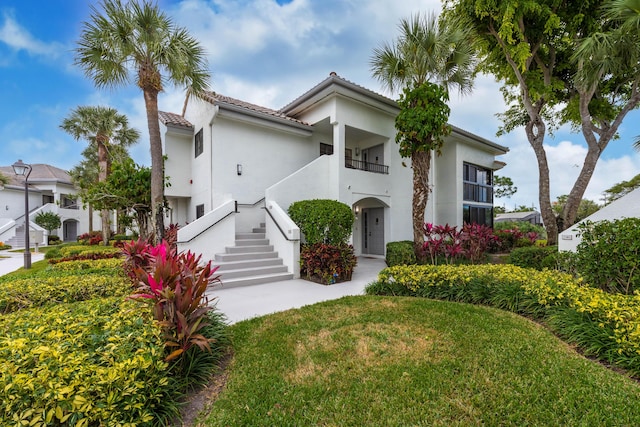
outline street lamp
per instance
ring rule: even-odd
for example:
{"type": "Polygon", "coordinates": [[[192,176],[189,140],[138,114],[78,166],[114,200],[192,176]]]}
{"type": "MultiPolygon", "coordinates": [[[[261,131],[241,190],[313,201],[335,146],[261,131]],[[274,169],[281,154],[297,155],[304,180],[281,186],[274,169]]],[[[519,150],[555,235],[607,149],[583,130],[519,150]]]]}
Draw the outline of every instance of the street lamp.
{"type": "Polygon", "coordinates": [[[25,242],[24,259],[24,269],[31,269],[31,257],[29,237],[29,207],[28,184],[28,178],[32,169],[31,165],[23,163],[21,159],[12,165],[13,170],[16,175],[25,177],[25,234],[24,238],[25,242]]]}

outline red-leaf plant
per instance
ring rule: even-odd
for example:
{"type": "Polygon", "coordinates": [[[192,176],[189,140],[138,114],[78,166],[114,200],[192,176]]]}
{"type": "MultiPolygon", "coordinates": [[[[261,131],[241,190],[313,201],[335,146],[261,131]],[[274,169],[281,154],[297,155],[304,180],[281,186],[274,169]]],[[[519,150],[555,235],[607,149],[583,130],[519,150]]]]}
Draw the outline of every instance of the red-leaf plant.
{"type": "Polygon", "coordinates": [[[209,324],[205,321],[207,312],[212,309],[205,293],[209,285],[221,282],[218,276],[213,276],[218,267],[212,267],[211,262],[201,265],[201,255],[196,256],[190,251],[177,254],[166,241],[156,247],[139,241],[132,242],[125,247],[125,252],[132,265],[127,270],[135,277],[137,288],[131,298],[140,301],[145,301],[151,304],[154,318],[162,328],[165,336],[165,343],[168,353],[165,360],[170,361],[179,357],[195,345],[202,350],[210,351],[210,340],[200,333],[209,324]]]}

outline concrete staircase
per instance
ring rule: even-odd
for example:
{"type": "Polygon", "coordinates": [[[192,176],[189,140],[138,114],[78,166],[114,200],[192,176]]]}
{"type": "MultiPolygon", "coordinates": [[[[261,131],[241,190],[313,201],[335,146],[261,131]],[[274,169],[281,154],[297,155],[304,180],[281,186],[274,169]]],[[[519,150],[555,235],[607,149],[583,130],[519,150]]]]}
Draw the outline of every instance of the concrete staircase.
{"type": "Polygon", "coordinates": [[[251,233],[236,233],[235,246],[225,247],[225,253],[216,254],[212,264],[219,266],[217,272],[221,277],[223,288],[260,284],[293,279],[293,273],[289,273],[286,266],[265,237],[265,225],[261,224],[259,228],[254,228],[251,233]]]}
{"type": "MultiPolygon", "coordinates": [[[[6,241],[4,243],[13,247],[14,249],[19,248],[24,248],[25,244],[24,233],[25,227],[24,223],[16,227],[15,235],[6,241]]],[[[29,246],[32,246],[33,242],[29,242],[32,244],[29,246]]]]}

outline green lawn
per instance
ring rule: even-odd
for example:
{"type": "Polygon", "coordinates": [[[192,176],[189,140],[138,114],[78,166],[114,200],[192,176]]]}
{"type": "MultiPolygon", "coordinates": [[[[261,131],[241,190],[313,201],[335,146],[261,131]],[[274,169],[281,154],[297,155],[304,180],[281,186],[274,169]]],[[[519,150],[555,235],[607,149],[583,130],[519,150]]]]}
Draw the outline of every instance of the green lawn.
{"type": "Polygon", "coordinates": [[[523,426],[640,426],[640,386],[634,381],[581,356],[542,327],[517,315],[486,307],[413,298],[362,296],[345,298],[242,322],[232,326],[235,352],[226,386],[216,401],[200,419],[205,426],[523,426]]]}

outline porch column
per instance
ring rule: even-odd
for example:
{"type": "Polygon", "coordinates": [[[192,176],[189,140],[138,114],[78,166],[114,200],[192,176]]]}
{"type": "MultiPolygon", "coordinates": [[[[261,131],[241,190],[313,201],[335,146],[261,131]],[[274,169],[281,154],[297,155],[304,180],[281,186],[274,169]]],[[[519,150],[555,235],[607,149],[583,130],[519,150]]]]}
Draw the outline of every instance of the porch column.
{"type": "Polygon", "coordinates": [[[331,177],[332,181],[331,182],[332,186],[336,192],[335,196],[338,200],[343,201],[348,200],[346,188],[342,188],[344,183],[345,165],[346,132],[345,125],[337,121],[333,121],[331,124],[333,125],[333,153],[336,158],[337,170],[334,176],[331,177]]]}

